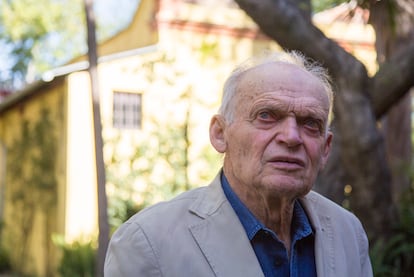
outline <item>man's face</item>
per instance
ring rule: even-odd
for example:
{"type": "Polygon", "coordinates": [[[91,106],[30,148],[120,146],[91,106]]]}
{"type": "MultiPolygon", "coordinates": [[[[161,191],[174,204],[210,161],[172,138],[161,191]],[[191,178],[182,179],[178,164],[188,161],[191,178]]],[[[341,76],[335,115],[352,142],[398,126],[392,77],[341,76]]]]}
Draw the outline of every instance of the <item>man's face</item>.
{"type": "Polygon", "coordinates": [[[230,123],[224,123],[223,133],[224,147],[221,152],[225,152],[224,171],[231,184],[273,193],[282,193],[296,197],[306,194],[311,188],[319,171],[325,163],[328,156],[332,134],[326,130],[329,107],[329,99],[322,85],[315,77],[301,69],[288,64],[269,63],[250,70],[242,76],[239,85],[234,107],[234,120],[230,123]]]}

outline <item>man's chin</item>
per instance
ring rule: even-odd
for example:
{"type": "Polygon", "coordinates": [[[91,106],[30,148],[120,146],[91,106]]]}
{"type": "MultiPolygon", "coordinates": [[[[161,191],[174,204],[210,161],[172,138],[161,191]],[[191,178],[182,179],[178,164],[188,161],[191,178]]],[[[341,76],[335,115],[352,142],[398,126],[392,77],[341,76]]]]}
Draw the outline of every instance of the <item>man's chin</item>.
{"type": "Polygon", "coordinates": [[[271,178],[270,180],[263,180],[263,185],[267,188],[265,189],[274,193],[290,195],[295,195],[299,197],[306,195],[312,187],[304,183],[302,179],[295,178],[291,176],[279,176],[271,178]]]}

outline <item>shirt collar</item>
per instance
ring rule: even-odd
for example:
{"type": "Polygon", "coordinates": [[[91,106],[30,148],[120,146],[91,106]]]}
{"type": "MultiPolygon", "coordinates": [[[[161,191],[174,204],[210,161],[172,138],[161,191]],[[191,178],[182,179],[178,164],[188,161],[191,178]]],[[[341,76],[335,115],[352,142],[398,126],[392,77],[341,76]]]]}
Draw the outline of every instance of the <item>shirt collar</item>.
{"type": "MultiPolygon", "coordinates": [[[[223,172],[221,178],[222,187],[225,195],[228,200],[233,208],[246,232],[249,239],[251,241],[259,230],[264,229],[268,230],[251,212],[244,204],[239,198],[233,190],[232,190],[228,181],[223,172]]],[[[295,200],[294,209],[292,221],[292,242],[296,241],[313,234],[313,231],[311,225],[305,212],[299,201],[295,200]]]]}

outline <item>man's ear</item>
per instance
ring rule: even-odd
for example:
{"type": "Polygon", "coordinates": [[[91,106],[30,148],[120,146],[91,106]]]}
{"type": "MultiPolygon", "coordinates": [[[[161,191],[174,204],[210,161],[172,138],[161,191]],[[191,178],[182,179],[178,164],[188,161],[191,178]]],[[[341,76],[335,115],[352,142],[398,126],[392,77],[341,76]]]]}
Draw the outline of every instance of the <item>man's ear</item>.
{"type": "Polygon", "coordinates": [[[210,141],[213,146],[219,153],[223,153],[226,151],[227,145],[224,134],[225,124],[224,120],[221,115],[216,115],[212,117],[210,124],[209,133],[210,137],[210,141]]]}
{"type": "Polygon", "coordinates": [[[322,157],[321,169],[323,169],[325,166],[328,160],[330,153],[332,145],[333,133],[329,131],[328,131],[323,148],[322,157]]]}

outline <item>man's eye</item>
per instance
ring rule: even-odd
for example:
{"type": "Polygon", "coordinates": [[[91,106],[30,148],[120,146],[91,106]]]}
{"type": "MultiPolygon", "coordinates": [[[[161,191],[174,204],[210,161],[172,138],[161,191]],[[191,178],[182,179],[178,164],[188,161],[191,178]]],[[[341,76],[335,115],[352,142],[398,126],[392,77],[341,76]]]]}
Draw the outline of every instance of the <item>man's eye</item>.
{"type": "Polygon", "coordinates": [[[321,131],[321,125],[319,121],[315,119],[311,118],[308,118],[303,121],[303,125],[307,128],[316,131],[321,131]]]}
{"type": "Polygon", "coordinates": [[[268,110],[262,110],[255,113],[252,118],[252,122],[257,128],[262,129],[267,129],[272,127],[276,122],[277,124],[278,119],[277,115],[273,112],[268,110]]]}
{"type": "Polygon", "coordinates": [[[256,118],[260,121],[267,123],[271,123],[277,121],[277,115],[269,111],[262,111],[258,113],[256,118]]]}
{"type": "Polygon", "coordinates": [[[271,119],[271,117],[270,113],[266,111],[261,111],[263,112],[258,113],[258,118],[263,120],[267,120],[271,119]]]}

